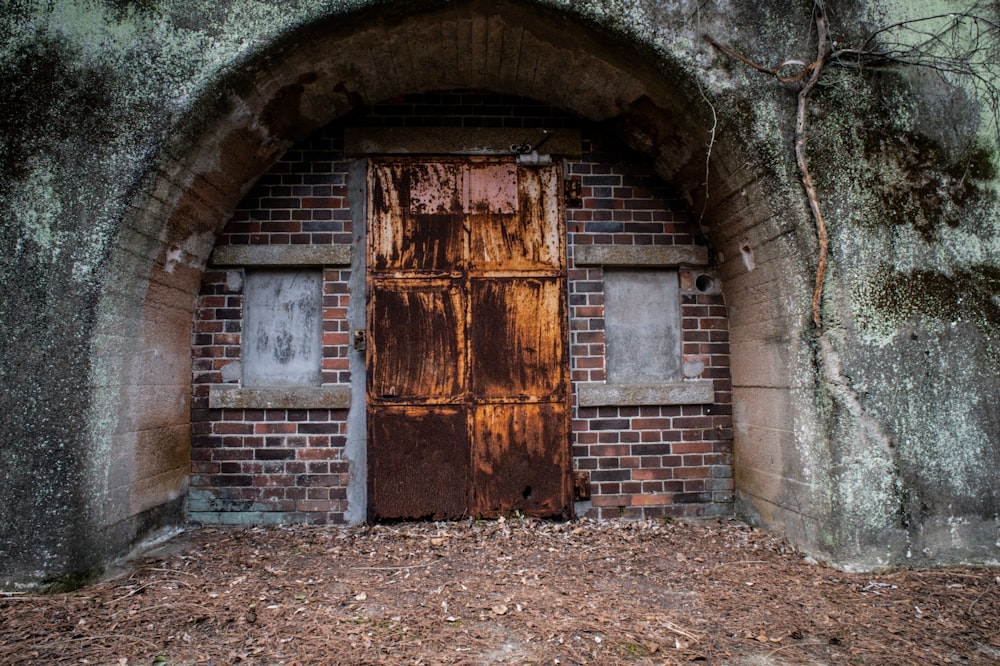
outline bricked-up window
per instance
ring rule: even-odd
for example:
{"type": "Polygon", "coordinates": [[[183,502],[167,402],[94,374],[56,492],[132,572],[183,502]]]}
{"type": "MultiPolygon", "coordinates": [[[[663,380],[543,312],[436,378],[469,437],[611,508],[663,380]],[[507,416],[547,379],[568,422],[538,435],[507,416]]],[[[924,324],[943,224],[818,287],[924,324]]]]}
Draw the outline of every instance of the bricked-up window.
{"type": "Polygon", "coordinates": [[[678,272],[674,270],[606,270],[604,275],[605,301],[606,374],[608,382],[625,384],[636,383],[672,382],[682,380],[681,315],[678,272]]]}
{"type": "Polygon", "coordinates": [[[251,387],[320,385],[322,379],[322,273],[318,270],[248,270],[246,274],[243,345],[243,385],[251,387]]]}

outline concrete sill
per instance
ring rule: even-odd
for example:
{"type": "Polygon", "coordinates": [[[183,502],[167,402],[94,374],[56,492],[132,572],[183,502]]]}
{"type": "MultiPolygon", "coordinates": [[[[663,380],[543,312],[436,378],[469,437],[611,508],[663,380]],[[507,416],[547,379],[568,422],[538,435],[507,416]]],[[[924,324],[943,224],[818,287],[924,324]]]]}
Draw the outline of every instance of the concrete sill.
{"type": "Polygon", "coordinates": [[[337,385],[328,386],[282,387],[256,387],[252,388],[214,385],[209,389],[209,408],[215,409],[347,409],[350,405],[350,387],[337,385]]]}
{"type": "Polygon", "coordinates": [[[708,264],[708,255],[706,247],[696,246],[623,246],[601,245],[581,245],[574,248],[574,265],[579,266],[589,266],[594,265],[614,267],[672,268],[680,266],[704,266],[708,264]]]}
{"type": "Polygon", "coordinates": [[[327,266],[348,267],[351,263],[351,248],[347,245],[326,245],[320,246],[302,245],[269,246],[257,245],[216,246],[211,258],[211,265],[216,267],[239,266],[270,267],[288,267],[327,266]]]}
{"type": "Polygon", "coordinates": [[[708,379],[689,382],[675,382],[644,384],[584,383],[577,386],[578,403],[579,407],[680,405],[689,404],[710,404],[714,402],[714,391],[713,382],[708,379]]]}

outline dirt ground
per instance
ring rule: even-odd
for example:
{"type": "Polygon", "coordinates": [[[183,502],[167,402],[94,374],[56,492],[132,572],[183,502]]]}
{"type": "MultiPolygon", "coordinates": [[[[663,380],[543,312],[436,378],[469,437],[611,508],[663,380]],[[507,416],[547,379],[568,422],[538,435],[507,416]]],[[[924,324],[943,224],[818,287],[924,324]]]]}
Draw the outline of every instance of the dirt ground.
{"type": "Polygon", "coordinates": [[[671,523],[596,521],[559,523],[516,519],[498,521],[408,524],[350,528],[274,527],[193,529],[117,569],[112,575],[77,592],[42,596],[0,595],[0,664],[95,664],[164,666],[182,664],[730,664],[748,665],[819,664],[1000,664],[1000,569],[969,568],[877,574],[848,574],[816,564],[775,537],[732,521],[671,523]]]}

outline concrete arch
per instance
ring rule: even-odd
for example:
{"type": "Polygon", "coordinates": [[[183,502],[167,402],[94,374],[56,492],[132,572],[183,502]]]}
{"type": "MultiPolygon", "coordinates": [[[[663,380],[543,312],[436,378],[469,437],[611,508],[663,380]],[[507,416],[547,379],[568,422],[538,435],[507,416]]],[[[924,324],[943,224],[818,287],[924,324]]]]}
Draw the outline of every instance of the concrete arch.
{"type": "Polygon", "coordinates": [[[470,0],[341,14],[299,29],[232,73],[189,116],[146,181],[122,227],[104,288],[93,346],[93,401],[89,420],[91,521],[102,534],[107,553],[119,552],[149,526],[169,521],[184,493],[189,447],[189,344],[194,298],[215,238],[248,188],[293,142],[356,107],[408,92],[464,87],[525,95],[572,111],[585,118],[613,123],[623,140],[652,157],[662,178],[671,180],[701,214],[731,310],[737,487],[747,510],[786,530],[794,541],[810,543],[825,503],[800,477],[796,438],[811,432],[813,451],[822,448],[808,398],[814,378],[809,351],[800,340],[808,313],[810,228],[800,206],[791,202],[767,164],[741,140],[739,115],[719,108],[721,126],[734,130],[717,135],[706,167],[713,110],[702,100],[696,74],[584,21],[532,2],[470,0]]]}

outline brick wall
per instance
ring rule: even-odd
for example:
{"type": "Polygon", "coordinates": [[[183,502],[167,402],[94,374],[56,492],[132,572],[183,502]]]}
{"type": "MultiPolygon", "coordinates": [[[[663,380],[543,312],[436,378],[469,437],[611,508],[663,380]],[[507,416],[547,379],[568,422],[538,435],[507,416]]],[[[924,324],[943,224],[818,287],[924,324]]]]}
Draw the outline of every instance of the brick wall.
{"type": "MultiPolygon", "coordinates": [[[[525,99],[468,91],[413,95],[374,106],[330,126],[287,153],[250,192],[218,240],[218,245],[347,244],[351,243],[350,203],[346,191],[347,164],[343,155],[343,126],[580,127],[584,137],[584,157],[568,162],[566,176],[582,181],[582,206],[567,209],[571,366],[573,382],[604,380],[604,322],[602,270],[598,268],[573,266],[573,247],[586,244],[643,245],[692,245],[701,238],[684,203],[641,162],[595,125],[582,122],[557,109],[525,99]]],[[[208,393],[211,384],[239,383],[238,365],[243,300],[241,271],[206,271],[193,325],[192,473],[189,496],[190,518],[207,522],[341,522],[346,508],[347,463],[343,459],[347,412],[340,410],[209,410],[208,393]]],[[[700,292],[692,287],[693,274],[681,272],[684,364],[699,371],[690,376],[714,381],[715,404],[653,407],[575,408],[572,426],[574,468],[589,472],[593,498],[585,513],[599,517],[727,514],[731,509],[733,489],[730,459],[731,426],[728,333],[723,295],[700,292]]],[[[346,316],[349,270],[324,270],[323,383],[350,383],[346,348],[350,341],[346,316]]]]}
{"type": "MultiPolygon", "coordinates": [[[[719,515],[730,511],[733,493],[731,465],[731,386],[729,378],[728,330],[723,295],[697,293],[691,272],[681,272],[682,304],[682,349],[686,366],[705,368],[694,377],[714,380],[715,405],[575,408],[573,423],[573,456],[576,469],[589,471],[593,494],[591,516],[719,515]]],[[[567,210],[567,228],[570,257],[569,289],[572,378],[575,382],[605,380],[604,322],[602,269],[573,266],[573,249],[582,245],[689,245],[702,243],[695,222],[677,195],[630,155],[614,148],[613,138],[594,132],[585,142],[583,159],[569,163],[569,176],[582,180],[582,207],[567,210]]]]}
{"type": "MultiPolygon", "coordinates": [[[[192,470],[187,511],[192,519],[208,522],[307,522],[315,524],[341,523],[346,509],[347,463],[343,458],[347,410],[209,410],[209,389],[212,384],[239,384],[239,372],[243,277],[240,270],[209,270],[205,273],[195,312],[192,345],[192,470]]],[[[343,159],[342,133],[332,127],[286,153],[247,195],[217,241],[218,245],[351,244],[352,232],[346,188],[347,164],[343,159]]],[[[350,383],[347,352],[351,337],[346,319],[350,270],[323,270],[323,342],[322,381],[327,384],[350,383]]]]}

